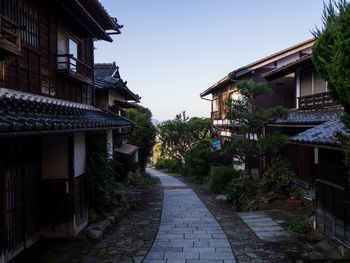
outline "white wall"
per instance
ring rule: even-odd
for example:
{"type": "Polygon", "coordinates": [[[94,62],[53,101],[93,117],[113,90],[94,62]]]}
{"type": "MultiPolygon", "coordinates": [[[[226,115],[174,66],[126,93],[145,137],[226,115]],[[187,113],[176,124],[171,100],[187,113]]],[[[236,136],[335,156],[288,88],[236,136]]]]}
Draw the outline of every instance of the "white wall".
{"type": "Polygon", "coordinates": [[[109,106],[113,106],[115,104],[115,100],[123,102],[125,102],[125,97],[116,91],[112,89],[109,90],[109,94],[108,98],[109,102],[108,101],[109,106]]]}
{"type": "Polygon", "coordinates": [[[79,176],[85,173],[86,165],[86,152],[85,137],[85,133],[75,133],[74,136],[74,165],[75,177],[79,176]]]}
{"type": "Polygon", "coordinates": [[[61,136],[51,135],[49,136],[42,136],[42,159],[41,157],[42,163],[42,179],[68,179],[68,136],[61,136]]]}
{"type": "Polygon", "coordinates": [[[107,152],[110,159],[114,158],[113,157],[113,134],[112,130],[108,130],[106,131],[107,141],[107,152]]]}

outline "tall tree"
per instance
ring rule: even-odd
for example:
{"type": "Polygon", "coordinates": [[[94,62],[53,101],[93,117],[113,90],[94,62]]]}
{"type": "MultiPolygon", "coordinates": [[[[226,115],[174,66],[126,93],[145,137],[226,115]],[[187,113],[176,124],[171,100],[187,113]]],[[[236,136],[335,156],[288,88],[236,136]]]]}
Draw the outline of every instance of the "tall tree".
{"type": "Polygon", "coordinates": [[[129,135],[128,140],[131,143],[139,147],[139,158],[140,168],[144,171],[147,164],[148,159],[152,154],[152,149],[155,143],[156,133],[156,129],[152,123],[151,119],[152,115],[151,111],[147,108],[137,105],[137,108],[126,109],[126,117],[134,121],[136,125],[131,135],[129,135]]]}
{"type": "Polygon", "coordinates": [[[256,96],[272,93],[272,89],[268,88],[265,83],[258,83],[250,81],[243,81],[237,84],[236,88],[240,98],[236,100],[229,100],[228,105],[230,109],[226,117],[228,119],[235,125],[238,137],[232,141],[226,149],[226,153],[232,154],[237,164],[245,164],[249,174],[251,173],[251,169],[254,164],[258,164],[262,169],[263,159],[266,153],[277,153],[278,147],[287,140],[287,136],[279,133],[265,134],[263,132],[265,125],[287,114],[288,110],[280,106],[279,106],[265,110],[258,108],[256,104],[256,96]]]}
{"type": "Polygon", "coordinates": [[[213,138],[217,136],[217,130],[212,127],[211,119],[201,118],[196,117],[190,118],[188,117],[185,112],[176,115],[175,119],[167,121],[158,127],[159,138],[162,143],[161,149],[163,155],[176,159],[180,162],[182,162],[185,155],[188,150],[197,142],[209,137],[209,138],[213,138]]]}
{"type": "Polygon", "coordinates": [[[322,18],[323,22],[323,26],[320,30],[316,28],[313,33],[316,39],[312,52],[312,60],[317,72],[328,84],[328,88],[330,96],[344,107],[345,113],[341,118],[346,128],[346,133],[337,132],[337,136],[341,142],[342,147],[345,155],[345,163],[348,168],[348,173],[350,176],[350,136],[347,135],[350,134],[350,3],[344,0],[341,0],[337,2],[331,0],[327,6],[325,4],[322,18]]]}

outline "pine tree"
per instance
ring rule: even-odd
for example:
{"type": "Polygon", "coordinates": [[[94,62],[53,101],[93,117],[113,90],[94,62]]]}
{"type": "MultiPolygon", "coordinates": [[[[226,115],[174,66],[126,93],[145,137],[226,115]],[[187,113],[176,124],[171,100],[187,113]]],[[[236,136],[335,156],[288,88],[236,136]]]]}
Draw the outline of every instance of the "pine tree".
{"type": "Polygon", "coordinates": [[[315,29],[313,33],[316,38],[316,41],[313,47],[312,54],[312,60],[317,72],[322,78],[328,82],[328,88],[330,96],[344,107],[345,113],[341,118],[346,128],[346,133],[337,133],[338,138],[344,151],[345,157],[344,163],[348,168],[348,173],[350,176],[350,136],[347,135],[350,134],[350,3],[348,3],[344,0],[340,0],[339,2],[330,1],[328,5],[325,5],[322,20],[323,18],[323,29],[315,29]]]}
{"type": "Polygon", "coordinates": [[[288,110],[280,106],[264,110],[256,107],[256,96],[272,93],[272,89],[268,88],[265,83],[258,83],[250,81],[243,81],[237,84],[236,89],[237,94],[239,94],[240,99],[234,100],[230,99],[227,103],[230,109],[226,117],[236,129],[237,137],[230,143],[226,149],[226,153],[232,155],[237,164],[245,164],[248,174],[251,174],[251,168],[257,163],[262,170],[264,157],[267,153],[276,154],[280,145],[284,143],[287,139],[287,136],[276,132],[274,133],[264,134],[264,128],[267,124],[287,115],[288,110]]]}

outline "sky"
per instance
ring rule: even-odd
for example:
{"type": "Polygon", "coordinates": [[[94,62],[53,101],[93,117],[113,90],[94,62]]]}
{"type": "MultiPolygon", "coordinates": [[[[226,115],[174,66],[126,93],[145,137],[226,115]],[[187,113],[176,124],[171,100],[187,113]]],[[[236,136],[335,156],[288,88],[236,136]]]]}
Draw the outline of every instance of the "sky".
{"type": "Polygon", "coordinates": [[[117,17],[118,23],[123,25],[122,34],[112,36],[114,42],[99,41],[95,42],[95,63],[110,63],[115,61],[119,67],[119,71],[123,80],[127,81],[128,88],[142,97],[140,104],[150,109],[155,119],[162,121],[174,118],[176,114],[185,111],[189,116],[210,117],[210,102],[200,98],[199,94],[218,81],[233,70],[313,37],[310,30],[321,26],[321,16],[323,8],[323,0],[252,0],[248,1],[240,0],[99,0],[110,15],[117,17]]]}

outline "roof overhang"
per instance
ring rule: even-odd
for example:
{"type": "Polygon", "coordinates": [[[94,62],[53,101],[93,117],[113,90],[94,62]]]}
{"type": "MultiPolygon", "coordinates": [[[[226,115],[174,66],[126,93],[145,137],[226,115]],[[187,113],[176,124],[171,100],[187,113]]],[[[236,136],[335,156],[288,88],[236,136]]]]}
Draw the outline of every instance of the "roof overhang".
{"type": "Polygon", "coordinates": [[[202,98],[210,94],[211,94],[219,89],[225,85],[226,85],[231,82],[232,82],[230,77],[231,76],[227,75],[219,81],[217,82],[206,90],[201,93],[200,96],[202,98]]]}
{"type": "Polygon", "coordinates": [[[270,81],[283,77],[292,73],[295,72],[296,69],[301,66],[307,66],[307,67],[312,65],[311,56],[311,54],[308,54],[298,59],[281,67],[262,74],[261,77],[266,79],[270,81]]]}
{"type": "Polygon", "coordinates": [[[139,148],[140,147],[130,144],[122,144],[124,145],[115,148],[115,151],[122,154],[128,155],[132,155],[136,153],[139,148]]]}
{"type": "Polygon", "coordinates": [[[65,133],[100,130],[106,130],[132,127],[136,126],[134,122],[112,112],[90,105],[32,94],[28,93],[0,88],[0,137],[8,136],[35,135],[44,134],[65,133]]]}
{"type": "Polygon", "coordinates": [[[278,60],[286,57],[306,49],[313,46],[316,39],[313,38],[283,50],[249,64],[243,67],[237,69],[233,71],[216,83],[200,94],[201,99],[202,98],[218,90],[228,83],[238,81],[247,75],[255,71],[256,70],[268,65],[278,60]]]}
{"type": "MultiPolygon", "coordinates": [[[[101,22],[103,19],[103,16],[105,21],[109,17],[107,13],[103,15],[97,16],[96,13],[97,8],[93,9],[89,6],[87,0],[66,0],[60,1],[56,0],[57,4],[59,4],[64,10],[66,12],[77,21],[80,26],[84,29],[84,32],[81,31],[79,32],[81,36],[94,38],[100,40],[105,40],[109,42],[113,41],[112,39],[106,31],[108,27],[101,22]]],[[[97,0],[91,0],[91,2],[96,2],[97,6],[97,0]]]]}

